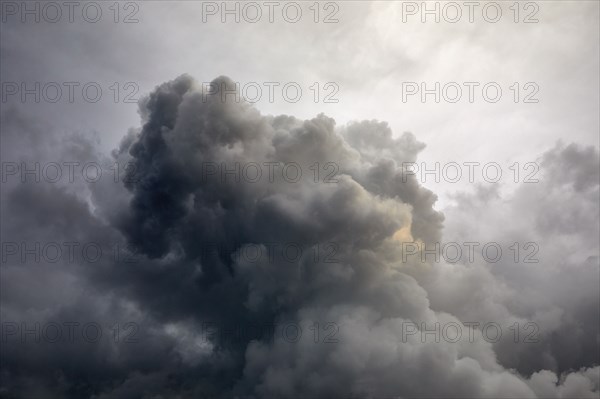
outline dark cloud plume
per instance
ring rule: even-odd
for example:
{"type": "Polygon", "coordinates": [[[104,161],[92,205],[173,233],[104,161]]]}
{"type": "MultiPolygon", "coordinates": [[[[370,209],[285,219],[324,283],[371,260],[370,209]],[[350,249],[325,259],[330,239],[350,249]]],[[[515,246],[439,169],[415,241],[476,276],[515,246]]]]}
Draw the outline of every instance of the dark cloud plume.
{"type": "MultiPolygon", "coordinates": [[[[410,175],[402,176],[402,162],[414,162],[424,145],[408,132],[396,139],[384,122],[366,121],[339,126],[323,113],[308,121],[285,115],[267,117],[239,98],[231,79],[219,76],[208,89],[186,75],[161,85],[140,103],[141,127],[130,131],[109,158],[95,150],[94,142],[81,134],[31,148],[26,141],[37,129],[15,116],[2,126],[13,151],[1,153],[3,158],[45,160],[58,155],[106,164],[127,164],[117,184],[112,180],[89,184],[54,185],[13,182],[2,191],[3,240],[97,241],[108,253],[116,243],[135,253],[137,263],[111,257],[94,263],[2,265],[2,321],[95,320],[103,326],[134,319],[139,327],[138,342],[75,343],[2,346],[1,394],[8,397],[47,396],[108,398],[299,397],[598,397],[598,358],[581,354],[568,360],[556,351],[561,340],[546,341],[545,350],[553,362],[528,362],[527,370],[515,370],[514,359],[531,359],[536,355],[505,343],[493,344],[482,339],[480,329],[463,331],[477,338],[472,342],[422,341],[422,334],[406,335],[406,325],[458,323],[483,316],[472,309],[490,310],[482,319],[507,322],[528,313],[522,310],[534,296],[507,303],[504,296],[470,297],[465,294],[486,288],[491,295],[507,288],[490,270],[457,265],[439,270],[440,266],[402,260],[401,242],[414,241],[431,244],[442,239],[444,216],[433,208],[437,197],[410,175]],[[457,282],[454,290],[440,284],[443,280],[457,282]],[[240,256],[259,250],[260,258],[240,256]],[[40,278],[47,286],[40,290],[40,278]]],[[[597,151],[568,148],[545,156],[546,163],[577,162],[580,168],[563,177],[588,199],[597,198],[598,188],[584,179],[597,163],[597,151]]],[[[572,302],[573,320],[587,320],[596,310],[586,298],[572,302]]],[[[591,329],[585,329],[586,350],[598,348],[591,329]]],[[[539,215],[539,225],[551,223],[539,215]]],[[[557,328],[554,333],[563,336],[568,332],[557,328]]]]}

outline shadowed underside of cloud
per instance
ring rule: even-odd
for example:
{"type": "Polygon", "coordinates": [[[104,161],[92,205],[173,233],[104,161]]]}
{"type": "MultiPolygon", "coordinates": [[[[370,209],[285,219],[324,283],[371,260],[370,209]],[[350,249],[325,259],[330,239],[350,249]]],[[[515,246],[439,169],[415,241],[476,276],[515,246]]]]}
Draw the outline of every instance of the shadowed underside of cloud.
{"type": "MultiPolygon", "coordinates": [[[[432,208],[437,198],[411,175],[402,176],[401,162],[413,162],[424,147],[409,132],[395,139],[385,122],[367,121],[337,127],[334,120],[322,114],[308,121],[288,116],[264,116],[245,101],[235,101],[235,84],[227,77],[216,78],[209,94],[188,75],[160,85],[140,105],[142,128],[132,130],[109,158],[94,151],[94,145],[77,137],[32,150],[20,132],[34,129],[15,116],[9,118],[6,141],[13,149],[2,158],[52,159],[58,155],[130,164],[122,183],[107,182],[78,186],[13,184],[2,191],[2,213],[9,216],[1,231],[6,240],[93,240],[108,248],[115,243],[130,244],[144,261],[132,264],[112,259],[87,265],[3,265],[2,320],[74,320],[92,314],[99,321],[136,319],[141,329],[138,343],[109,342],[103,345],[52,344],[3,348],[2,389],[9,397],[31,394],[105,398],[118,397],[430,397],[598,397],[598,342],[596,288],[585,286],[586,295],[575,298],[553,297],[545,310],[538,298],[558,281],[552,274],[542,284],[523,271],[507,269],[505,277],[486,267],[402,262],[401,241],[417,241],[430,245],[442,239],[444,215],[432,208]],[[480,329],[468,330],[475,342],[422,341],[420,334],[406,336],[406,323],[428,326],[478,320],[506,322],[531,318],[541,322],[540,309],[551,315],[567,310],[541,344],[548,361],[535,362],[540,352],[504,340],[494,344],[482,339],[480,329]],[[201,339],[206,321],[225,328],[254,325],[299,325],[303,331],[294,342],[274,338],[264,331],[234,340],[214,333],[207,342],[201,339]],[[565,336],[577,325],[583,350],[571,358],[561,352],[559,343],[573,344],[565,336]],[[252,262],[238,254],[250,248],[266,248],[275,244],[273,254],[252,262]],[[514,294],[521,272],[528,276],[538,295],[514,294]],[[279,249],[292,242],[304,250],[291,262],[279,249]],[[335,261],[312,256],[333,243],[335,261]],[[315,335],[314,323],[320,333],[334,332],[335,343],[315,335]],[[41,277],[49,286],[34,291],[41,277]],[[208,244],[220,250],[205,251],[208,244]]],[[[598,182],[585,181],[598,159],[598,151],[571,147],[553,149],[544,158],[548,165],[581,161],[582,173],[565,174],[561,182],[570,181],[586,206],[598,198],[598,182]]],[[[580,221],[580,230],[598,223],[597,212],[580,221]]],[[[538,212],[538,226],[553,226],[552,221],[538,212]]],[[[519,201],[531,201],[533,193],[517,193],[519,201]]],[[[597,273],[597,260],[582,273],[597,273]]],[[[564,262],[549,258],[550,266],[560,268],[564,262]]],[[[559,194],[549,206],[563,204],[559,194]]],[[[543,189],[556,187],[551,179],[543,189]]],[[[472,211],[484,213],[485,204],[472,211]]]]}

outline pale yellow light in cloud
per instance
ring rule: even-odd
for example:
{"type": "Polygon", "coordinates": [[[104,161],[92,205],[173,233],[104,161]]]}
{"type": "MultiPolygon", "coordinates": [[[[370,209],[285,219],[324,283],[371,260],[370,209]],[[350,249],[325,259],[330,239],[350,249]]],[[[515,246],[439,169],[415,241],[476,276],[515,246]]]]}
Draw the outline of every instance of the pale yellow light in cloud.
{"type": "Polygon", "coordinates": [[[412,242],[414,241],[413,237],[411,233],[411,224],[408,224],[408,225],[401,228],[394,233],[392,237],[393,240],[401,242],[412,242]]]}

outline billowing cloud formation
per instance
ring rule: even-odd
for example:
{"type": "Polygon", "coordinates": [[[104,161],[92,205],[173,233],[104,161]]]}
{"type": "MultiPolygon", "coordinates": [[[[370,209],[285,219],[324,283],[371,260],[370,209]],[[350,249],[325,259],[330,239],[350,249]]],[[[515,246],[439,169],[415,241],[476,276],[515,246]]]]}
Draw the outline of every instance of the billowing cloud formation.
{"type": "MultiPolygon", "coordinates": [[[[511,196],[501,195],[497,188],[487,188],[480,186],[475,194],[460,194],[455,197],[459,205],[446,209],[447,221],[444,240],[462,242],[475,238],[483,242],[495,241],[508,248],[515,243],[533,242],[537,244],[536,263],[517,263],[509,261],[510,256],[497,263],[488,265],[480,259],[472,270],[462,267],[444,267],[436,284],[428,288],[432,302],[440,308],[450,310],[462,319],[478,319],[487,315],[495,320],[504,320],[509,324],[526,318],[539,326],[541,339],[539,343],[517,346],[508,341],[498,345],[497,355],[504,365],[528,374],[541,369],[549,369],[561,372],[577,368],[582,364],[598,363],[598,346],[600,331],[600,316],[597,310],[600,302],[599,285],[599,192],[600,158],[597,149],[590,147],[584,148],[574,144],[566,145],[559,143],[538,159],[540,174],[538,183],[522,184],[511,196]],[[489,298],[473,307],[472,297],[489,298]]],[[[531,249],[521,254],[531,254],[531,249]]]]}
{"type": "MultiPolygon", "coordinates": [[[[577,278],[549,301],[542,299],[557,278],[550,275],[540,284],[533,276],[547,275],[544,266],[559,274],[564,263],[558,253],[533,272],[506,268],[506,277],[484,265],[430,264],[415,258],[403,261],[402,242],[415,241],[428,245],[442,240],[444,216],[433,208],[436,197],[411,175],[403,176],[401,162],[414,162],[423,146],[409,132],[395,139],[385,122],[367,121],[340,127],[323,114],[305,122],[290,116],[264,116],[236,96],[234,82],[223,76],[214,81],[210,93],[187,75],[159,86],[140,105],[142,127],[131,131],[110,158],[94,150],[94,145],[78,136],[43,146],[33,154],[22,131],[36,134],[16,116],[10,116],[7,139],[14,151],[2,154],[4,159],[48,160],[57,155],[101,163],[128,165],[118,180],[76,185],[11,183],[3,190],[2,213],[13,215],[2,227],[3,241],[95,241],[108,251],[116,244],[129,245],[141,262],[128,262],[120,258],[103,259],[92,265],[3,264],[2,271],[2,320],[29,321],[83,320],[91,314],[101,325],[135,319],[139,327],[138,342],[17,344],[3,349],[1,392],[15,396],[30,395],[108,398],[117,397],[511,397],[597,397],[599,386],[597,311],[598,289],[586,286],[578,297],[569,297],[577,278]],[[514,321],[534,320],[542,325],[540,346],[511,343],[509,338],[490,343],[479,328],[464,326],[463,322],[497,322],[507,331],[514,321]],[[458,327],[463,334],[456,339],[437,333],[423,334],[437,325],[458,327]],[[537,292],[519,297],[520,275],[527,276],[537,292]],[[561,344],[578,349],[575,355],[567,357],[561,344]],[[577,325],[577,338],[568,338],[577,325]]],[[[557,192],[554,198],[526,193],[515,194],[520,203],[545,198],[549,208],[565,204],[558,185],[568,184],[574,201],[582,201],[589,215],[549,219],[540,211],[534,218],[540,231],[564,231],[574,237],[598,224],[598,209],[590,204],[598,198],[598,181],[587,181],[599,159],[597,149],[557,148],[543,156],[552,179],[543,188],[557,192]],[[580,169],[561,174],[564,162],[581,164],[580,169]]],[[[587,277],[597,277],[597,248],[585,241],[584,251],[596,251],[583,266],[587,277]]],[[[485,213],[486,203],[470,211],[485,213]]],[[[479,205],[480,198],[463,198],[479,205]]]]}

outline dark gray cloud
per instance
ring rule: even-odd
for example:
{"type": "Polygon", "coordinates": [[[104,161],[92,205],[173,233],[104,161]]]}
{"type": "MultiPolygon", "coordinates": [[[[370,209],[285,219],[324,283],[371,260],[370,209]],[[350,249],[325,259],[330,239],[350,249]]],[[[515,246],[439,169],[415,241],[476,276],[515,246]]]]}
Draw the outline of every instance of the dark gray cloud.
{"type": "MultiPolygon", "coordinates": [[[[140,103],[141,127],[132,129],[110,156],[98,151],[94,136],[46,134],[17,112],[2,119],[3,162],[66,160],[127,165],[118,176],[91,183],[81,179],[69,184],[11,180],[2,188],[2,242],[95,242],[109,255],[116,244],[135,253],[135,263],[108,255],[91,264],[78,256],[74,262],[2,262],[2,321],[38,323],[74,321],[99,323],[107,339],[100,342],[2,343],[1,393],[6,397],[39,396],[108,398],[121,397],[413,397],[598,397],[597,316],[597,287],[592,287],[598,256],[590,236],[579,247],[592,262],[582,264],[566,284],[562,269],[579,263],[554,256],[534,273],[502,266],[501,272],[471,265],[436,265],[402,260],[401,242],[414,240],[430,245],[444,238],[444,216],[433,208],[437,196],[411,176],[403,182],[401,162],[414,162],[424,145],[408,132],[396,139],[385,122],[366,121],[339,126],[323,113],[308,121],[285,115],[267,117],[250,105],[222,92],[234,87],[229,77],[218,77],[212,83],[222,91],[206,95],[194,79],[186,75],[161,85],[140,103]],[[485,341],[480,330],[467,330],[458,342],[422,342],[420,334],[406,336],[406,325],[495,321],[507,328],[515,321],[533,320],[541,325],[543,339],[539,346],[485,341]],[[112,326],[134,321],[138,327],[137,342],[114,341],[112,326]],[[220,173],[225,169],[240,171],[250,163],[262,167],[259,179],[220,173]],[[273,255],[251,261],[239,254],[255,248],[274,248],[273,255]],[[297,342],[281,339],[281,325],[303,328],[297,342]],[[280,249],[291,242],[304,251],[290,261],[280,249]],[[207,322],[217,325],[221,333],[204,335],[207,322]],[[270,329],[249,329],[253,326],[275,326],[275,337],[270,329]],[[522,292],[520,284],[533,286],[533,292],[522,292]],[[572,293],[573,285],[582,288],[577,296],[572,293]],[[334,262],[325,256],[332,247],[334,262]],[[467,343],[467,331],[477,339],[467,343]],[[242,334],[230,332],[242,326],[242,334]]],[[[542,159],[550,177],[543,185],[517,191],[513,203],[530,205],[545,198],[546,203],[533,215],[531,231],[558,244],[565,233],[573,240],[598,224],[598,184],[587,179],[597,177],[598,151],[570,146],[549,151],[542,159]],[[561,224],[546,214],[571,202],[588,211],[585,218],[575,213],[561,224]]],[[[484,192],[469,199],[473,207],[466,214],[451,209],[450,238],[476,224],[468,218],[482,218],[501,196],[484,192]]],[[[497,231],[495,237],[510,238],[516,228],[497,231]]],[[[477,237],[493,236],[488,230],[477,237]]]]}

